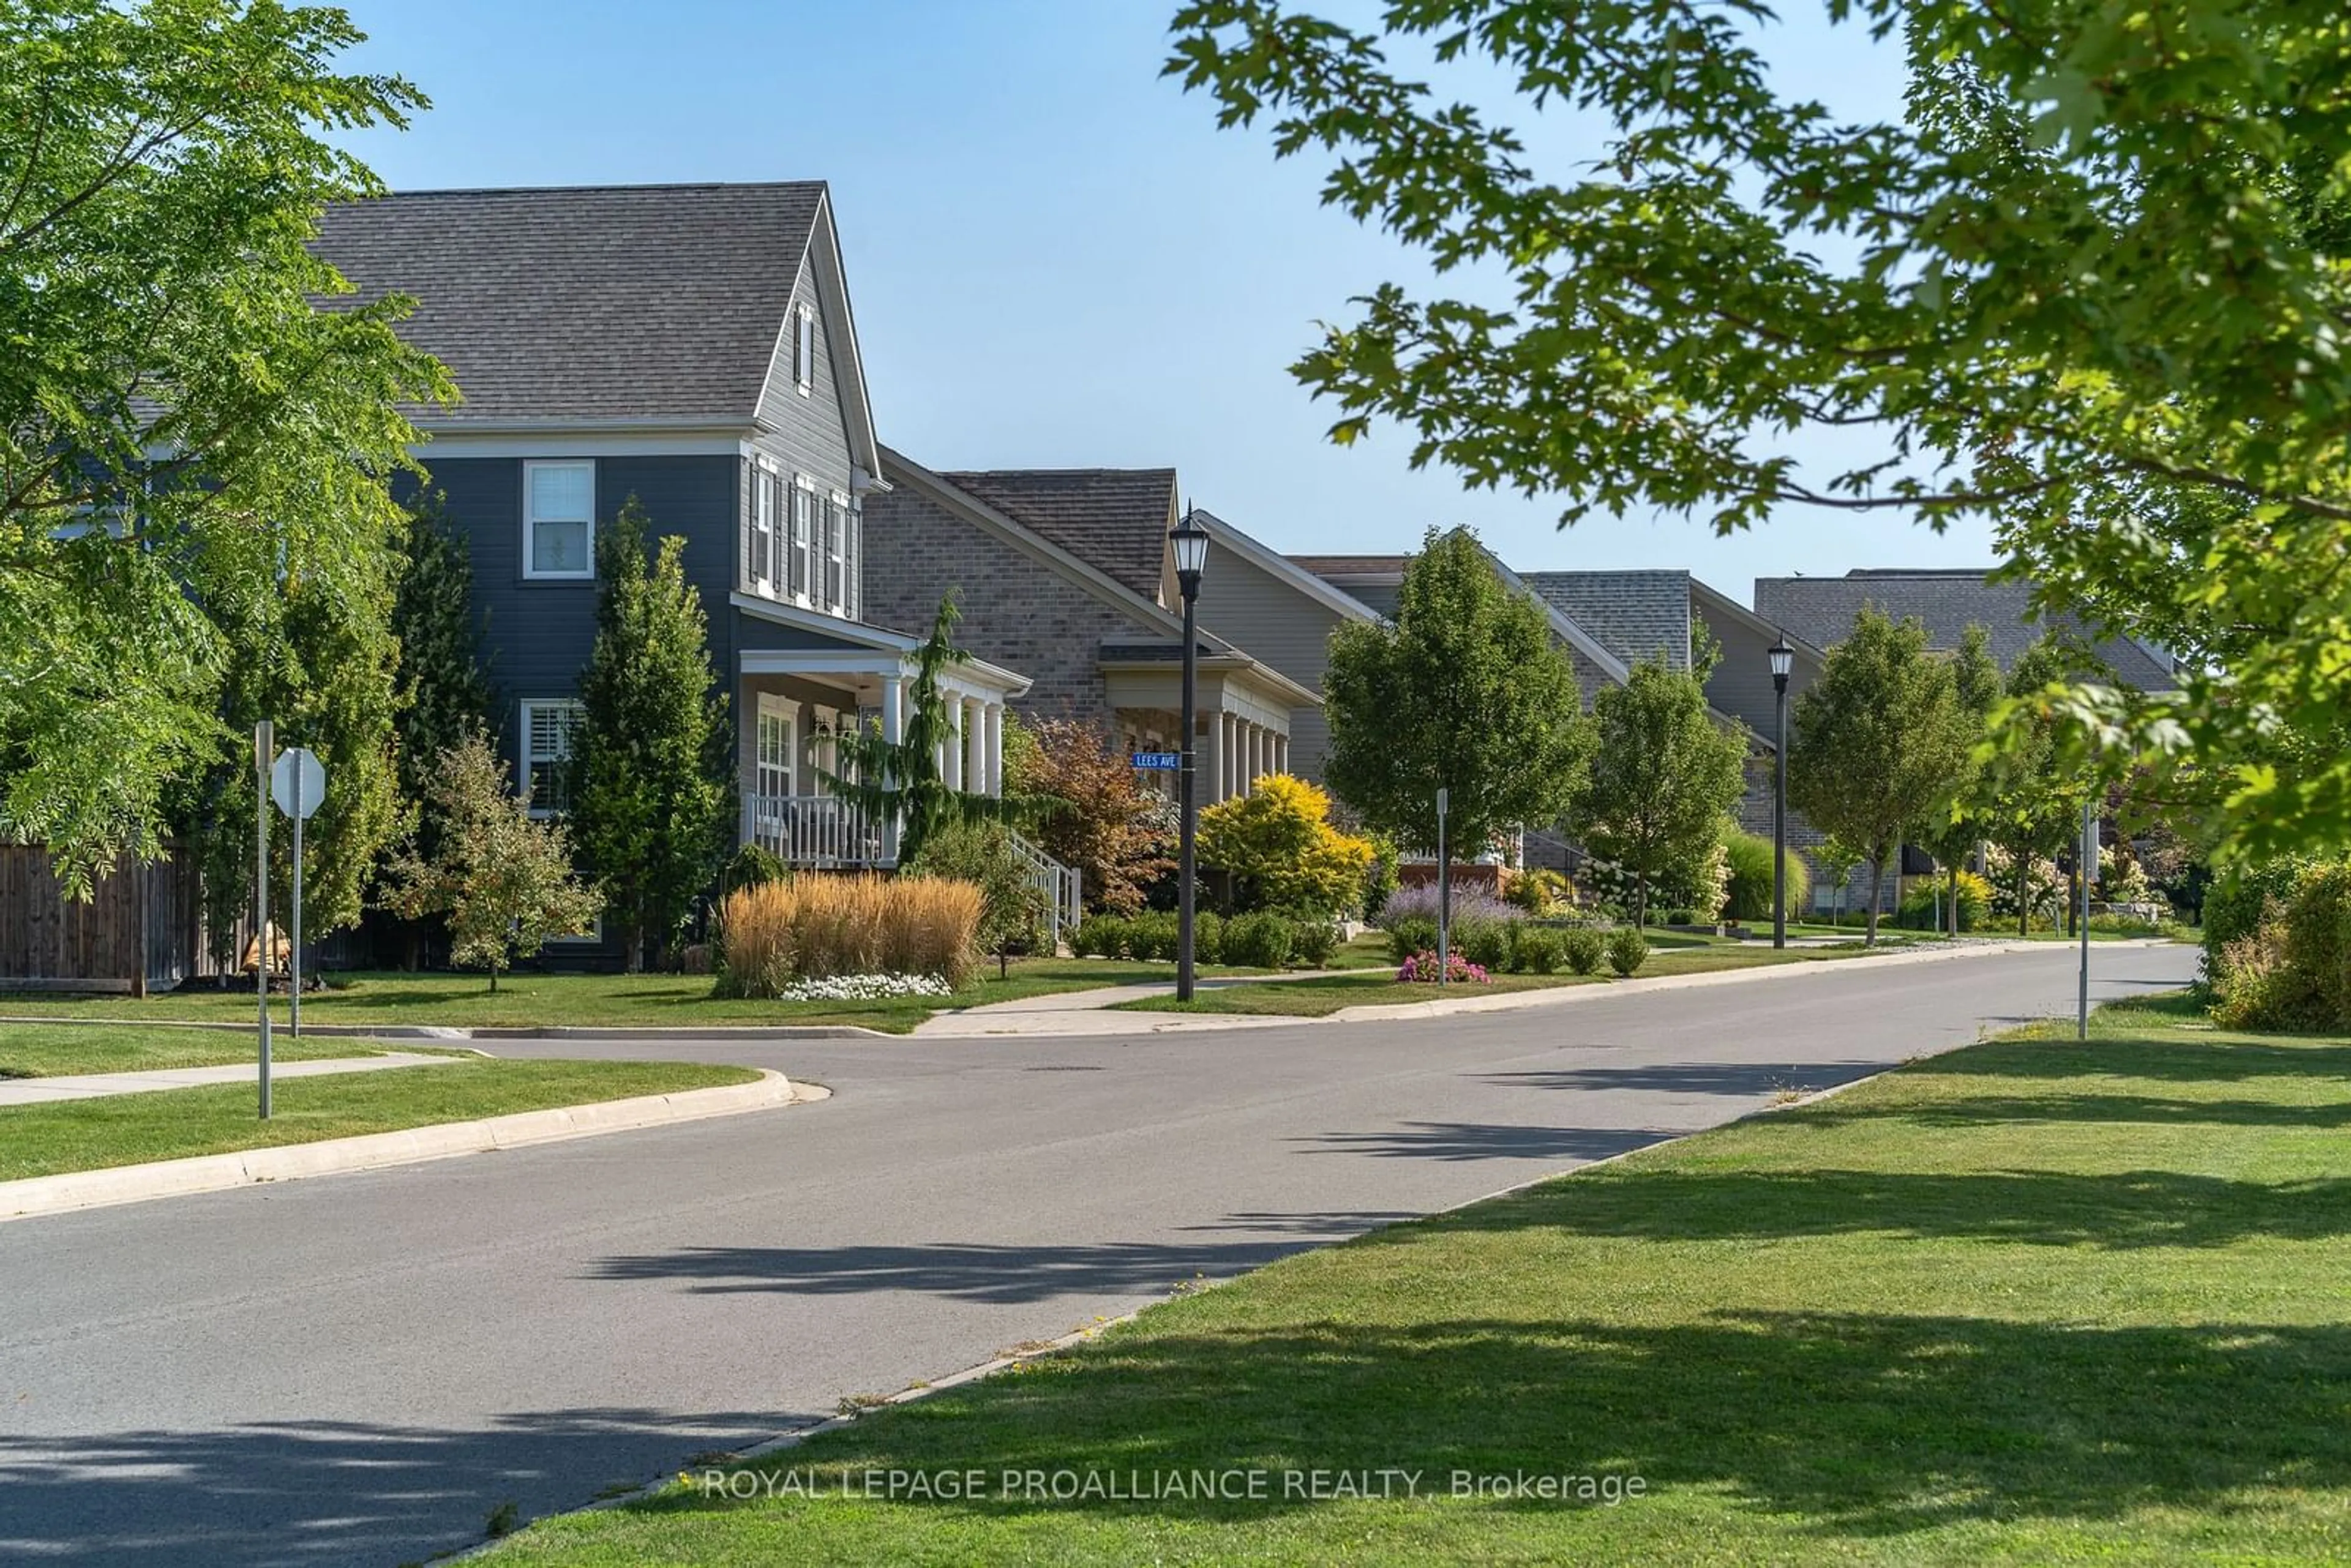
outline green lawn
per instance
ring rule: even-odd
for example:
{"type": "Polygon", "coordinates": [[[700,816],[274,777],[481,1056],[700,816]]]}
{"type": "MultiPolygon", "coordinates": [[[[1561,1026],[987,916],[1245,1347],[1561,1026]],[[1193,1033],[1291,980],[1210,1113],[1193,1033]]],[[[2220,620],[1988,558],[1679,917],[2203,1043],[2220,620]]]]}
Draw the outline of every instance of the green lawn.
{"type": "MultiPolygon", "coordinates": [[[[1156,997],[1116,1004],[1118,1009],[1321,1017],[1354,1006],[1430,1001],[1440,996],[1435,985],[1394,982],[1394,970],[1382,946],[1376,969],[1365,967],[1358,972],[1257,985],[1226,987],[1197,993],[1190,1004],[1156,997]]],[[[1851,956],[1861,951],[1858,942],[1830,948],[1771,949],[1769,945],[1676,933],[1651,932],[1651,956],[1637,972],[1639,977],[1762,967],[1851,956]]],[[[1605,983],[1614,974],[1604,969],[1599,976],[1577,976],[1563,970],[1549,975],[1504,973],[1493,976],[1488,984],[1447,987],[1443,994],[1447,998],[1605,983]]]]}
{"type": "MultiPolygon", "coordinates": [[[[303,998],[305,1023],[348,1025],[528,1026],[669,1026],[834,1023],[904,1032],[938,1010],[1096,987],[1173,980],[1173,965],[1106,960],[1040,958],[1014,960],[1008,979],[998,980],[992,962],[962,990],[950,998],[896,998],[861,1002],[788,1002],[715,999],[709,976],[511,974],[502,977],[495,995],[478,974],[373,972],[332,975],[329,991],[303,998]]],[[[136,1000],[124,997],[78,998],[26,994],[0,996],[0,1019],[32,1016],[119,1019],[183,1019],[250,1020],[256,1011],[253,993],[193,990],[136,1000]]],[[[1258,971],[1204,966],[1203,975],[1245,974],[1258,971]]],[[[279,996],[272,1008],[281,1029],[287,1019],[286,999],[279,996]]]]}
{"type": "Polygon", "coordinates": [[[0,1180],[294,1144],[751,1081],[758,1075],[747,1069],[688,1063],[467,1060],[450,1064],[278,1081],[273,1086],[273,1118],[265,1124],[256,1118],[256,1088],[250,1083],[133,1093],[0,1109],[0,1180]]]}
{"type": "Polygon", "coordinates": [[[678,1486],[636,1504],[537,1524],[491,1554],[498,1563],[2186,1563],[2351,1561],[2351,1040],[2221,1034],[2174,1004],[2102,1011],[2086,1047],[2048,1029],[1950,1053],[1850,1091],[1431,1220],[1396,1227],[1160,1306],[1070,1354],[863,1419],[767,1462],[832,1494],[710,1503],[678,1486]],[[1313,1500],[1280,1471],[1409,1469],[1444,1494],[1454,1473],[1641,1479],[1646,1495],[1618,1504],[1436,1498],[1313,1500]],[[1006,1469],[1142,1476],[1257,1469],[1273,1472],[1264,1500],[1040,1501],[1001,1496],[1006,1469]],[[978,1469],[980,1501],[842,1500],[890,1468],[939,1474],[978,1469]]]}
{"type": "MultiPolygon", "coordinates": [[[[0,1025],[0,1079],[172,1069],[249,1061],[256,1058],[256,1043],[252,1033],[129,1026],[73,1028],[37,1024],[0,1025]]],[[[298,1040],[280,1029],[272,1032],[274,1061],[360,1057],[377,1054],[385,1048],[377,1042],[349,1038],[308,1036],[298,1040]]]]}

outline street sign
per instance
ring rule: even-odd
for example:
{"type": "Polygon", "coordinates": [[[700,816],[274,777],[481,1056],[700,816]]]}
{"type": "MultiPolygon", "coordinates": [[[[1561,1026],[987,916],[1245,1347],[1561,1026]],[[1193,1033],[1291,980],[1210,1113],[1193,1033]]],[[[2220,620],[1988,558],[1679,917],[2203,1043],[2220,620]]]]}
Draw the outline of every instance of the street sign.
{"type": "MultiPolygon", "coordinates": [[[[289,1006],[291,1032],[298,1039],[300,1027],[303,866],[303,821],[315,812],[326,790],[323,766],[314,753],[304,747],[291,747],[279,754],[270,771],[272,798],[281,811],[293,820],[292,872],[292,941],[289,952],[289,1006]]],[[[266,996],[266,968],[262,973],[262,988],[266,996]]]]}
{"type": "Polygon", "coordinates": [[[322,764],[313,752],[304,747],[292,747],[279,753],[270,771],[272,798],[281,812],[290,817],[307,818],[315,812],[325,792],[326,780],[322,764]]]}
{"type": "Polygon", "coordinates": [[[1181,767],[1181,754],[1177,752],[1135,752],[1132,758],[1132,764],[1136,769],[1177,771],[1181,767]]]}

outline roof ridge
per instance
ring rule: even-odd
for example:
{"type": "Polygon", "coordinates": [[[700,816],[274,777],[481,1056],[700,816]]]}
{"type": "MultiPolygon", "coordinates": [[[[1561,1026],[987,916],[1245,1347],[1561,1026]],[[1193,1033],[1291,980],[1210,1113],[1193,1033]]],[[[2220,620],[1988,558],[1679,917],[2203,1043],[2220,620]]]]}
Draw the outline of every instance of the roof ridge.
{"type": "Polygon", "coordinates": [[[501,186],[423,187],[389,190],[376,196],[356,198],[341,204],[433,196],[564,194],[716,190],[801,190],[829,186],[823,178],[759,181],[689,181],[501,186]]]}

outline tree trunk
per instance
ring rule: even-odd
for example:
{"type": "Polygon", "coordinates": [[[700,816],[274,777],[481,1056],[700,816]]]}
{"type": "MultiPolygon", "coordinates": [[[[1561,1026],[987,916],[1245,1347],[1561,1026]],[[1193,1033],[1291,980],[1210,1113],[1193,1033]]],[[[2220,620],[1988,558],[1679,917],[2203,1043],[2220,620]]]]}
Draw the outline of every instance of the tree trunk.
{"type": "Polygon", "coordinates": [[[1872,860],[1873,873],[1865,947],[1874,947],[1877,939],[1883,898],[1883,860],[1872,860]]]}
{"type": "Polygon", "coordinates": [[[489,971],[489,990],[494,996],[496,992],[499,969],[494,965],[489,971]]]}
{"type": "Polygon", "coordinates": [[[2016,894],[2019,909],[2019,937],[2030,937],[2029,886],[2031,867],[2028,860],[2019,855],[2016,877],[2016,894]]]}
{"type": "Polygon", "coordinates": [[[1956,939],[1960,933],[1958,873],[1959,869],[1955,862],[1948,870],[1949,936],[1956,939]]]}

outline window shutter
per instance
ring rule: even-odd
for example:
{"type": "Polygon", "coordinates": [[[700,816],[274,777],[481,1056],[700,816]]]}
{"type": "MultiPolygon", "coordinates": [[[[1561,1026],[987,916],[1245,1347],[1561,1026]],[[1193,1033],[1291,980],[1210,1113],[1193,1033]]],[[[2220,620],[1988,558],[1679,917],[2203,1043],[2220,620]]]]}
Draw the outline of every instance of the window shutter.
{"type": "Polygon", "coordinates": [[[757,570],[755,556],[756,498],[753,490],[759,476],[753,458],[741,458],[742,480],[740,486],[741,514],[738,531],[741,540],[738,554],[742,581],[739,586],[747,591],[756,586],[757,570]]]}
{"type": "Polygon", "coordinates": [[[852,621],[862,620],[862,513],[853,507],[845,514],[844,524],[846,531],[844,549],[846,580],[844,590],[846,616],[852,621]]]}

